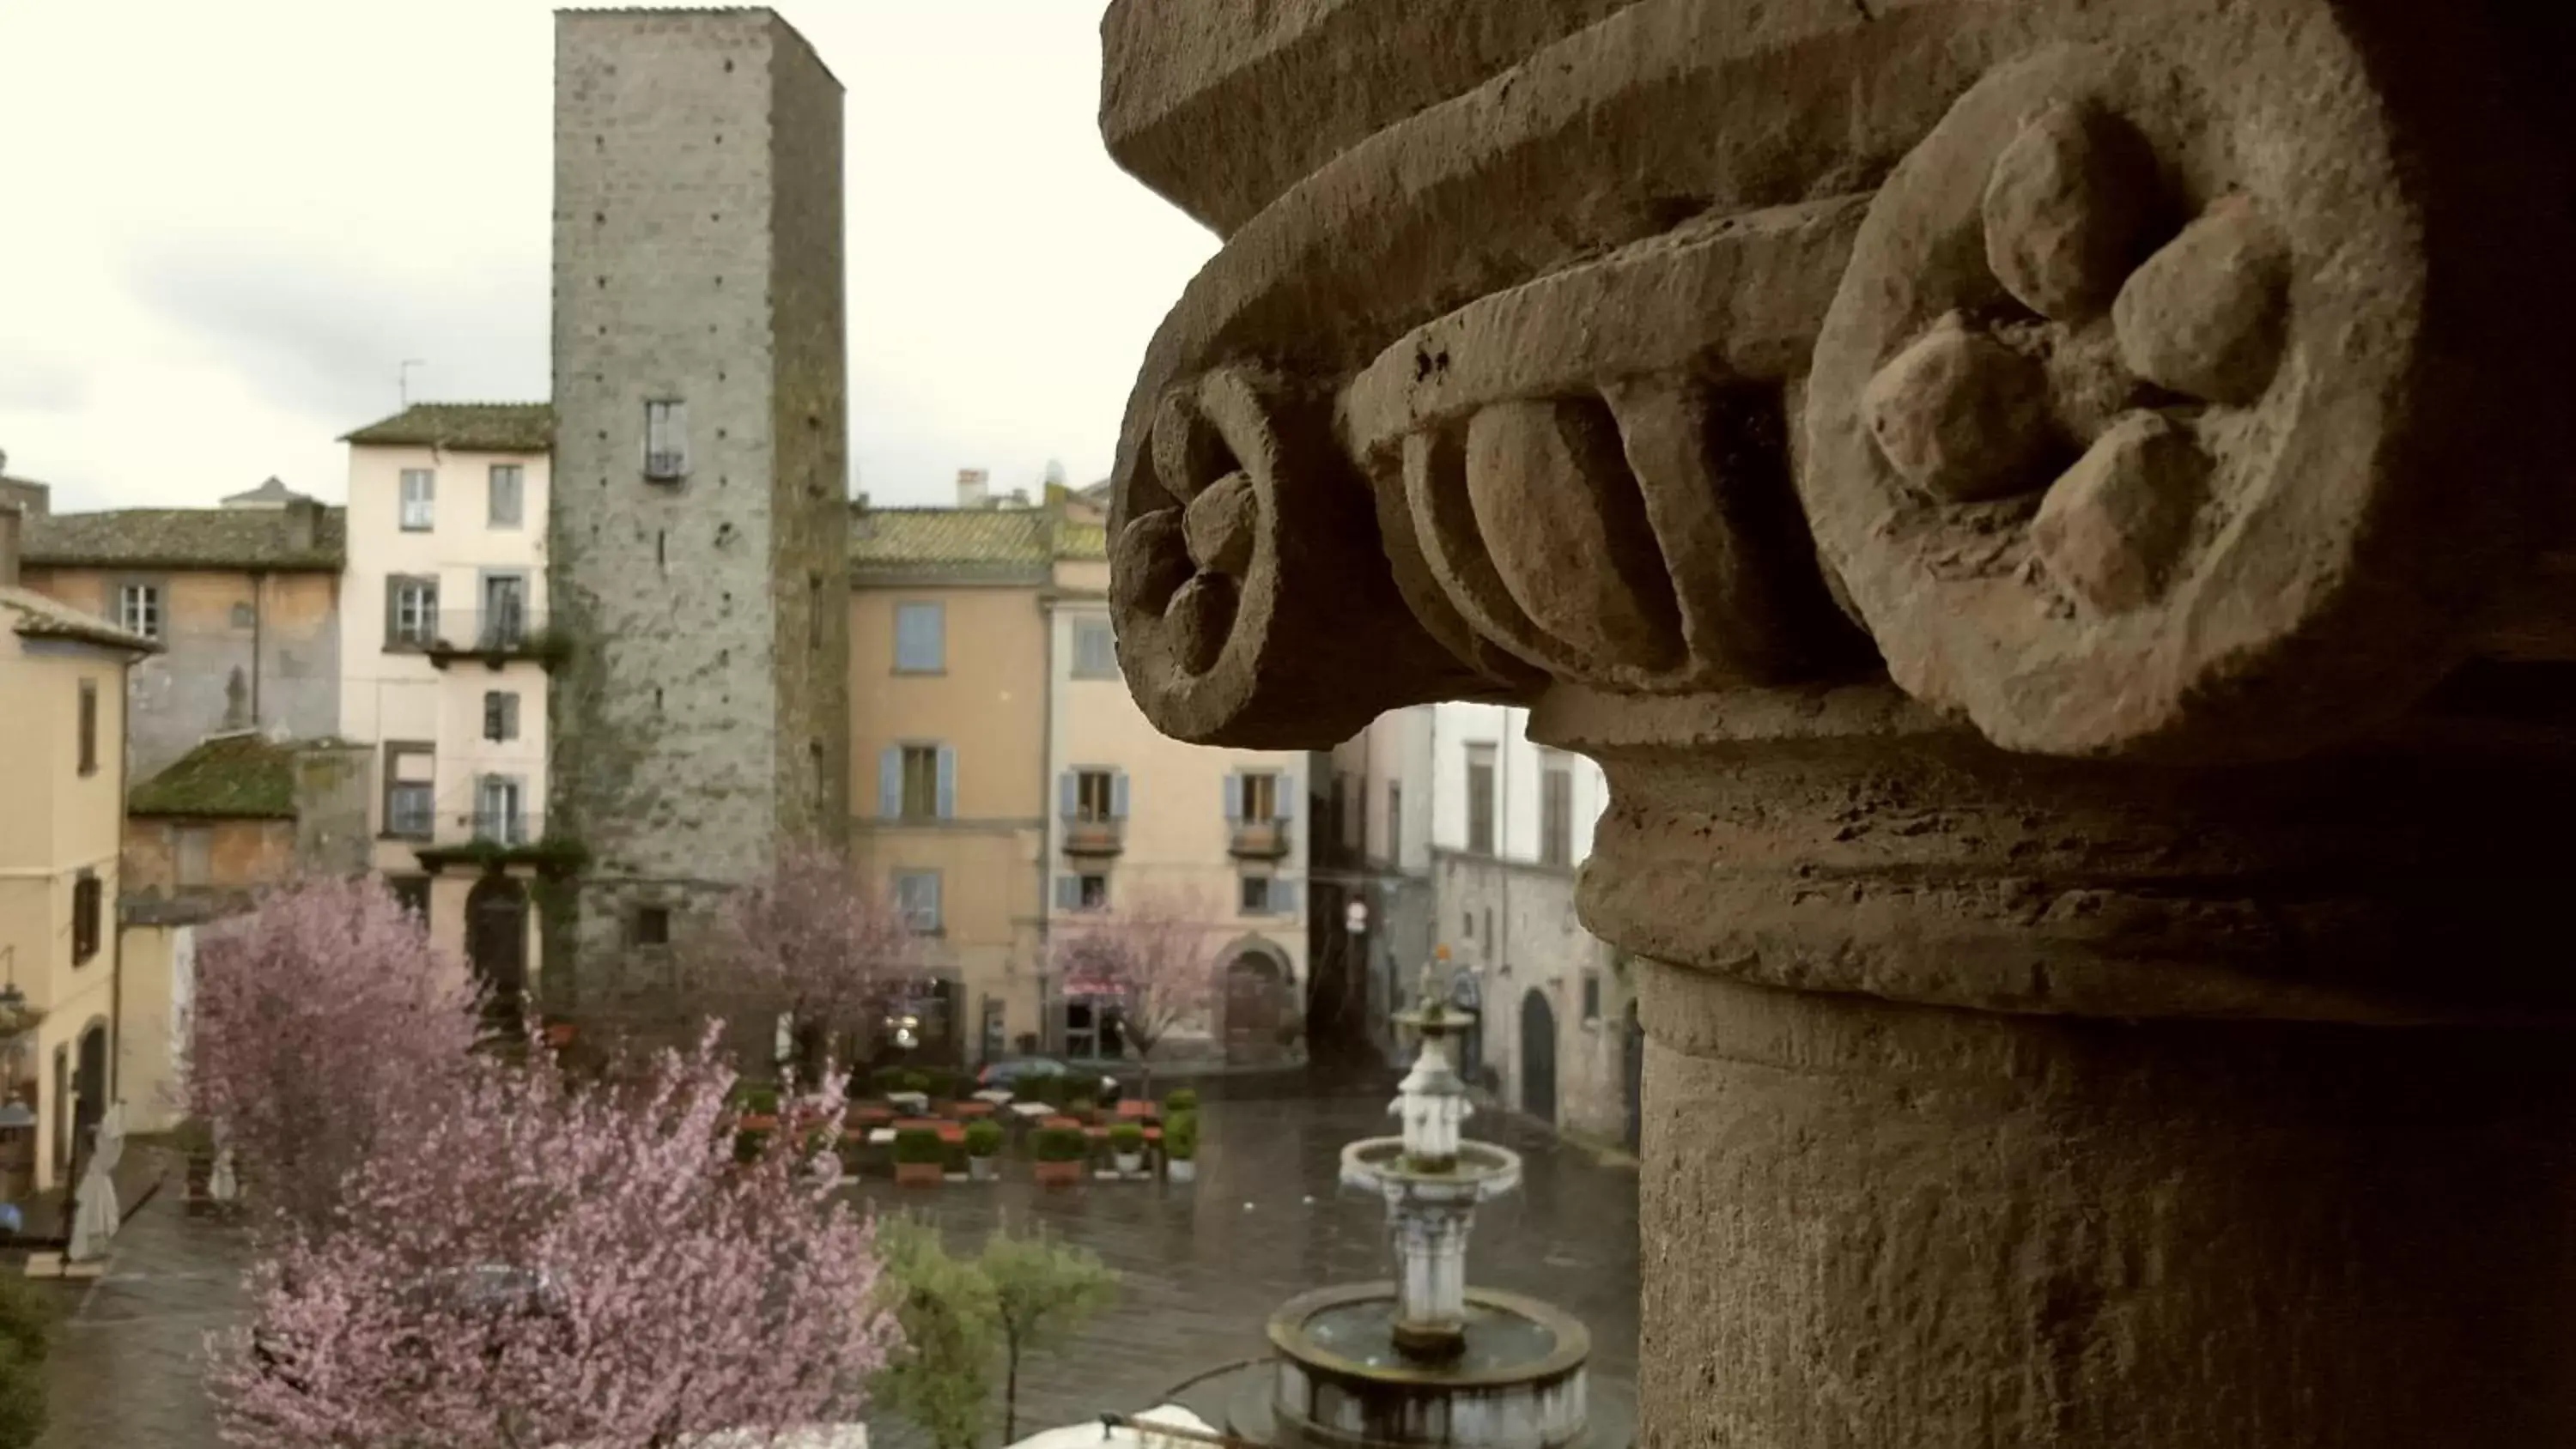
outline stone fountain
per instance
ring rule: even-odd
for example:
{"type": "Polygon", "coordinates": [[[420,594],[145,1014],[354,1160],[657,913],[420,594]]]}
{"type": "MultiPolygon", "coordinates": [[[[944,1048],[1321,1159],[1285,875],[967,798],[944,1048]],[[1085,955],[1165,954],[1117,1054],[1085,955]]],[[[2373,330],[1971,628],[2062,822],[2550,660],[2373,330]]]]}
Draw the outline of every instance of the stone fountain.
{"type": "Polygon", "coordinates": [[[1321,1289],[1288,1301],[1269,1320],[1275,1372],[1240,1393],[1230,1419],[1237,1436],[1275,1446],[1457,1446],[1461,1449],[1557,1449],[1585,1436],[1588,1330],[1574,1317],[1535,1299],[1468,1286],[1465,1255],[1476,1207],[1518,1186],[1522,1161],[1513,1151],[1463,1138],[1461,1127],[1472,1109],[1452,1057],[1453,1043],[1475,1016],[1440,1000],[1426,969],[1418,1006],[1394,1019],[1420,1037],[1420,1050],[1389,1111],[1401,1121],[1401,1135],[1358,1140],[1343,1151],[1342,1183],[1384,1196],[1398,1269],[1396,1280],[1321,1289]]]}

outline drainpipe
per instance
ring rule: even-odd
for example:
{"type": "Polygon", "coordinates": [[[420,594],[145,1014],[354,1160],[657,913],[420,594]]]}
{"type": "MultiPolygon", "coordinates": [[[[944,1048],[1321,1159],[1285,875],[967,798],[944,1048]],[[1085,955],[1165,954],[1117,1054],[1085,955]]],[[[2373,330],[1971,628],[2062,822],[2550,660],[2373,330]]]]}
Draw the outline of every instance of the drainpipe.
{"type": "MultiPolygon", "coordinates": [[[[1058,611],[1050,601],[1056,578],[1051,547],[1047,586],[1033,599],[1041,617],[1045,640],[1042,692],[1040,855],[1037,865],[1037,958],[1034,964],[1038,1017],[1036,1040],[1040,1053],[1054,1053],[1059,1047],[1049,967],[1053,865],[1061,821],[1057,818],[1058,718],[1055,711],[1058,611]]],[[[1005,1052],[1007,1056],[1011,1040],[1006,1017],[1005,1052]]]]}
{"type": "Polygon", "coordinates": [[[251,728],[259,730],[264,722],[262,698],[264,641],[265,599],[269,577],[267,571],[254,571],[252,576],[254,613],[250,689],[251,728]]]}

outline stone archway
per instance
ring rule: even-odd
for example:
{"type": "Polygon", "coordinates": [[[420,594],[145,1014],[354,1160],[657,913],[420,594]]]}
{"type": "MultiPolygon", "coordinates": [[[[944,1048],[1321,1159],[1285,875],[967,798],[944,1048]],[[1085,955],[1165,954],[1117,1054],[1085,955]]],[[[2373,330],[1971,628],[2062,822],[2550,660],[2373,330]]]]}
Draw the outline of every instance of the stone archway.
{"type": "Polygon", "coordinates": [[[1520,1110],[1529,1115],[1551,1123],[1556,1120],[1557,1098],[1556,1067],[1557,1035],[1554,1009],[1541,989],[1533,988],[1524,994],[1520,1010],[1520,1046],[1518,1067],[1520,1110]]]}
{"type": "Polygon", "coordinates": [[[1254,1064],[1277,1061],[1285,1054],[1285,1032],[1294,1022],[1291,1007],[1291,974],[1284,956],[1266,943],[1252,942],[1231,949],[1222,973],[1222,1009],[1225,1057],[1229,1064],[1254,1064]]]}
{"type": "Polygon", "coordinates": [[[521,881],[507,876],[489,875],[476,882],[468,895],[465,908],[467,957],[480,985],[488,994],[487,1014],[497,1027],[517,1027],[526,998],[529,895],[521,881]]]}

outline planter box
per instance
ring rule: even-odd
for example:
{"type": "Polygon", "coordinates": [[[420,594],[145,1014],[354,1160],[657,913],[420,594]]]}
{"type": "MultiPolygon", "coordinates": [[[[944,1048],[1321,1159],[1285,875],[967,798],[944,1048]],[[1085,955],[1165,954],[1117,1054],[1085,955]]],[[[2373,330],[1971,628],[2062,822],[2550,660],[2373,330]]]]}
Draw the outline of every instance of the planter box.
{"type": "Polygon", "coordinates": [[[970,1156],[968,1160],[968,1171],[970,1179],[976,1181],[993,1181],[997,1176],[998,1159],[990,1156],[970,1156]]]}
{"type": "Polygon", "coordinates": [[[1119,1153],[1112,1153],[1113,1167],[1120,1176],[1126,1177],[1140,1176],[1143,1172],[1145,1156],[1141,1151],[1133,1154],[1119,1153]]]}
{"type": "Polygon", "coordinates": [[[1195,1180],[1195,1159],[1169,1159],[1166,1163],[1166,1175],[1169,1180],[1175,1182],[1191,1182],[1195,1180]]]}
{"type": "Polygon", "coordinates": [[[1036,1183],[1042,1186],[1064,1186],[1077,1185],[1080,1181],[1085,1164],[1079,1161],[1050,1162],[1040,1161],[1033,1164],[1036,1183]]]}
{"type": "Polygon", "coordinates": [[[937,1162],[918,1163],[900,1162],[894,1165],[894,1181],[901,1186],[939,1186],[945,1182],[945,1172],[942,1164],[937,1162]]]}

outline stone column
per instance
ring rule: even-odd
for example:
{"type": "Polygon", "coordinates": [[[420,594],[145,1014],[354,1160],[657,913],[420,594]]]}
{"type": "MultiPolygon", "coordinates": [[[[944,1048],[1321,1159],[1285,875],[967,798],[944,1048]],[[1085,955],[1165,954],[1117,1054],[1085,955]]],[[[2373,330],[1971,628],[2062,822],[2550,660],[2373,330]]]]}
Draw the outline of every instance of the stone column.
{"type": "Polygon", "coordinates": [[[1117,0],[1108,13],[1104,127],[1120,160],[1229,238],[1156,336],[1130,409],[1115,480],[1116,603],[1130,685],[1167,732],[1222,744],[1324,747],[1383,709],[1448,697],[1528,703],[1536,735],[1601,759],[1614,792],[1579,898],[1590,929],[1655,963],[1646,974],[1644,1441],[1739,1449],[2576,1444],[2576,983],[2557,917],[2576,859],[2576,572],[2567,567],[2570,126],[2550,77],[2576,56],[2569,23],[2475,2],[2167,0],[1358,0],[1253,19],[1185,0],[1117,0]]]}

